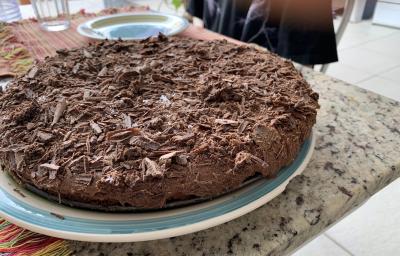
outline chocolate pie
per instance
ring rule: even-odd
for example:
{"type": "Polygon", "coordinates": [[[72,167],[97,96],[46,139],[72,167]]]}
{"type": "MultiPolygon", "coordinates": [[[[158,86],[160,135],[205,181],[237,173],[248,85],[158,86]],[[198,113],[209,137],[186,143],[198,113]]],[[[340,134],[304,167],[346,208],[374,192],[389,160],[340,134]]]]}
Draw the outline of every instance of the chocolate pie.
{"type": "Polygon", "coordinates": [[[168,202],[217,196],[237,188],[248,178],[258,174],[272,180],[279,170],[293,161],[304,141],[309,137],[316,120],[318,97],[290,61],[282,59],[274,54],[260,51],[250,46],[236,45],[223,41],[208,41],[160,36],[142,41],[105,41],[82,48],[69,50],[59,50],[56,55],[34,65],[26,74],[15,79],[7,89],[0,94],[0,162],[3,170],[7,171],[22,184],[32,186],[58,198],[104,206],[116,205],[143,208],[162,208],[168,202]]]}

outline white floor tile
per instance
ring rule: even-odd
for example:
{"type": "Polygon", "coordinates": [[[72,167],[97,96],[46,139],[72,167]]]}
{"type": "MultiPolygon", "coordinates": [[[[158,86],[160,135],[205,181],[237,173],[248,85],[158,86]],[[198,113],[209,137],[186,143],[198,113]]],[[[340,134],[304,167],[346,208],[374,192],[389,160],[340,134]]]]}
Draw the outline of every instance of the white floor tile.
{"type": "MultiPolygon", "coordinates": [[[[366,80],[356,84],[356,85],[368,90],[372,91],[385,96],[391,98],[395,100],[400,101],[400,82],[397,82],[383,78],[379,77],[374,77],[366,80]]],[[[400,229],[399,232],[400,234],[400,229]]]]}
{"type": "MultiPolygon", "coordinates": [[[[80,11],[81,9],[85,9],[88,12],[98,12],[104,9],[104,5],[103,1],[93,0],[78,0],[74,1],[69,1],[69,7],[70,13],[76,13],[80,11]]],[[[33,9],[31,5],[20,5],[20,9],[23,20],[24,19],[35,17],[33,9]]]]}
{"type": "Polygon", "coordinates": [[[356,211],[327,231],[327,235],[343,246],[354,255],[359,256],[378,256],[376,255],[395,256],[400,255],[400,179],[391,184],[374,196],[365,204],[356,211]]]}
{"type": "Polygon", "coordinates": [[[400,66],[396,68],[395,68],[381,74],[380,75],[381,77],[392,80],[393,81],[400,83],[400,66]]]}
{"type": "Polygon", "coordinates": [[[330,76],[341,80],[351,84],[354,84],[371,77],[370,73],[365,71],[359,70],[341,63],[335,63],[329,65],[326,74],[330,76]]]}
{"type": "Polygon", "coordinates": [[[360,45],[361,48],[372,50],[375,52],[384,54],[388,56],[396,56],[400,59],[400,34],[395,34],[390,36],[386,37],[360,45]]]}
{"type": "Polygon", "coordinates": [[[153,0],[126,0],[124,1],[130,2],[137,5],[147,6],[152,10],[159,11],[165,13],[173,14],[178,15],[183,15],[185,11],[186,10],[182,7],[178,10],[172,5],[171,1],[153,0]]]}
{"type": "Polygon", "coordinates": [[[357,47],[353,48],[346,49],[339,51],[339,63],[343,63],[347,66],[352,67],[359,70],[365,71],[370,73],[370,75],[378,74],[389,69],[400,65],[400,58],[393,56],[394,57],[384,55],[370,50],[357,47]]]}
{"type": "Polygon", "coordinates": [[[356,47],[363,44],[371,41],[373,39],[371,39],[363,34],[355,33],[350,33],[347,31],[346,30],[343,36],[339,42],[338,46],[337,46],[339,50],[341,50],[349,48],[356,47]]]}
{"type": "Polygon", "coordinates": [[[338,49],[344,49],[353,47],[372,41],[387,37],[391,35],[400,34],[400,30],[371,24],[371,21],[364,21],[360,23],[349,23],[344,33],[343,37],[338,46],[338,49]]]}
{"type": "Polygon", "coordinates": [[[346,28],[346,32],[363,34],[367,36],[371,39],[374,39],[379,38],[397,33],[400,33],[400,30],[388,27],[372,24],[371,20],[368,20],[357,23],[349,23],[348,27],[346,28]]]}
{"type": "Polygon", "coordinates": [[[319,256],[323,255],[324,256],[347,256],[351,255],[349,254],[332,241],[324,235],[320,235],[312,241],[291,255],[294,256],[319,256]]]}

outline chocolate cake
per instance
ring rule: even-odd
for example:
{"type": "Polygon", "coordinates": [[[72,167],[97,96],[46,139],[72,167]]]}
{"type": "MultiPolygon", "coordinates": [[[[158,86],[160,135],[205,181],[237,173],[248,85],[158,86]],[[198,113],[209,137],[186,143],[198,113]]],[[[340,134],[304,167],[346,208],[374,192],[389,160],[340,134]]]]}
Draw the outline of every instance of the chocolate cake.
{"type": "Polygon", "coordinates": [[[295,158],[302,144],[309,136],[316,119],[318,96],[289,61],[282,59],[276,55],[247,46],[239,46],[223,41],[207,41],[159,36],[138,42],[126,41],[106,41],[73,50],[59,50],[56,55],[34,65],[26,74],[15,79],[7,89],[0,94],[0,162],[3,170],[7,171],[22,184],[29,185],[62,199],[105,206],[121,205],[142,208],[162,208],[168,202],[193,198],[214,197],[238,187],[248,178],[259,174],[271,179],[283,167],[289,165],[295,158]]]}

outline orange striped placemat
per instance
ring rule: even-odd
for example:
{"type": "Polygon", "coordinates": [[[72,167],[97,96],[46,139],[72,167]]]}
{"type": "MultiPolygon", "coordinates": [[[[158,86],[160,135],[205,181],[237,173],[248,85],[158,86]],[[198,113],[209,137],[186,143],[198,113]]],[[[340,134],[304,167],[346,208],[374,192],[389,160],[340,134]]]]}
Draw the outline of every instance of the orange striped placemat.
{"type": "MultiPolygon", "coordinates": [[[[13,76],[23,73],[29,69],[33,63],[35,59],[39,60],[43,60],[46,56],[50,56],[54,55],[57,49],[79,47],[87,44],[91,40],[80,35],[76,30],[77,26],[83,22],[96,16],[106,15],[121,12],[136,12],[149,10],[148,7],[135,7],[132,6],[119,9],[106,9],[101,12],[96,14],[92,13],[88,13],[82,10],[78,13],[73,15],[71,21],[71,26],[68,30],[57,32],[50,32],[42,30],[38,22],[34,19],[24,20],[13,23],[0,23],[0,77],[13,76]]],[[[202,28],[191,25],[185,30],[179,36],[205,40],[219,40],[224,39],[237,44],[243,44],[242,42],[202,28]]]]}
{"type": "Polygon", "coordinates": [[[148,7],[135,7],[131,6],[120,9],[106,9],[101,12],[96,14],[92,13],[88,13],[83,10],[76,14],[72,15],[70,28],[64,31],[56,32],[50,32],[42,30],[38,22],[34,19],[24,20],[12,23],[0,23],[0,77],[13,76],[26,71],[31,66],[35,59],[42,60],[47,56],[54,55],[57,49],[79,47],[88,43],[89,39],[80,35],[76,30],[78,25],[87,20],[96,16],[111,14],[121,12],[135,12],[148,10],[148,7]]]}

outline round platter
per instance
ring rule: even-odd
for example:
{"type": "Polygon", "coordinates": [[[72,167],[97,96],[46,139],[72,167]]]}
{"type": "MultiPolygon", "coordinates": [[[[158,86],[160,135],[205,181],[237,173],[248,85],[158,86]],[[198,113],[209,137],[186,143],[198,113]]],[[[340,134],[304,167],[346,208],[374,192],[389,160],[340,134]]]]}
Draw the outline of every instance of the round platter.
{"type": "Polygon", "coordinates": [[[262,179],[252,183],[234,192],[209,201],[179,208],[139,213],[113,213],[99,212],[68,207],[47,200],[21,187],[13,181],[6,172],[0,170],[0,215],[7,220],[26,229],[51,236],[74,240],[97,242],[128,242],[152,240],[178,236],[209,228],[229,221],[252,211],[268,202],[278,195],[283,192],[290,180],[301,173],[305,168],[313,152],[315,141],[315,136],[313,132],[303,145],[298,155],[291,165],[282,169],[274,179],[262,179]]]}
{"type": "Polygon", "coordinates": [[[145,13],[124,13],[106,16],[104,16],[90,20],[78,26],[77,31],[82,35],[89,38],[101,40],[105,39],[114,40],[120,39],[125,40],[138,40],[147,38],[153,36],[155,36],[161,33],[167,36],[171,36],[179,33],[186,29],[189,24],[187,20],[178,16],[153,12],[147,12],[145,13]]]}

